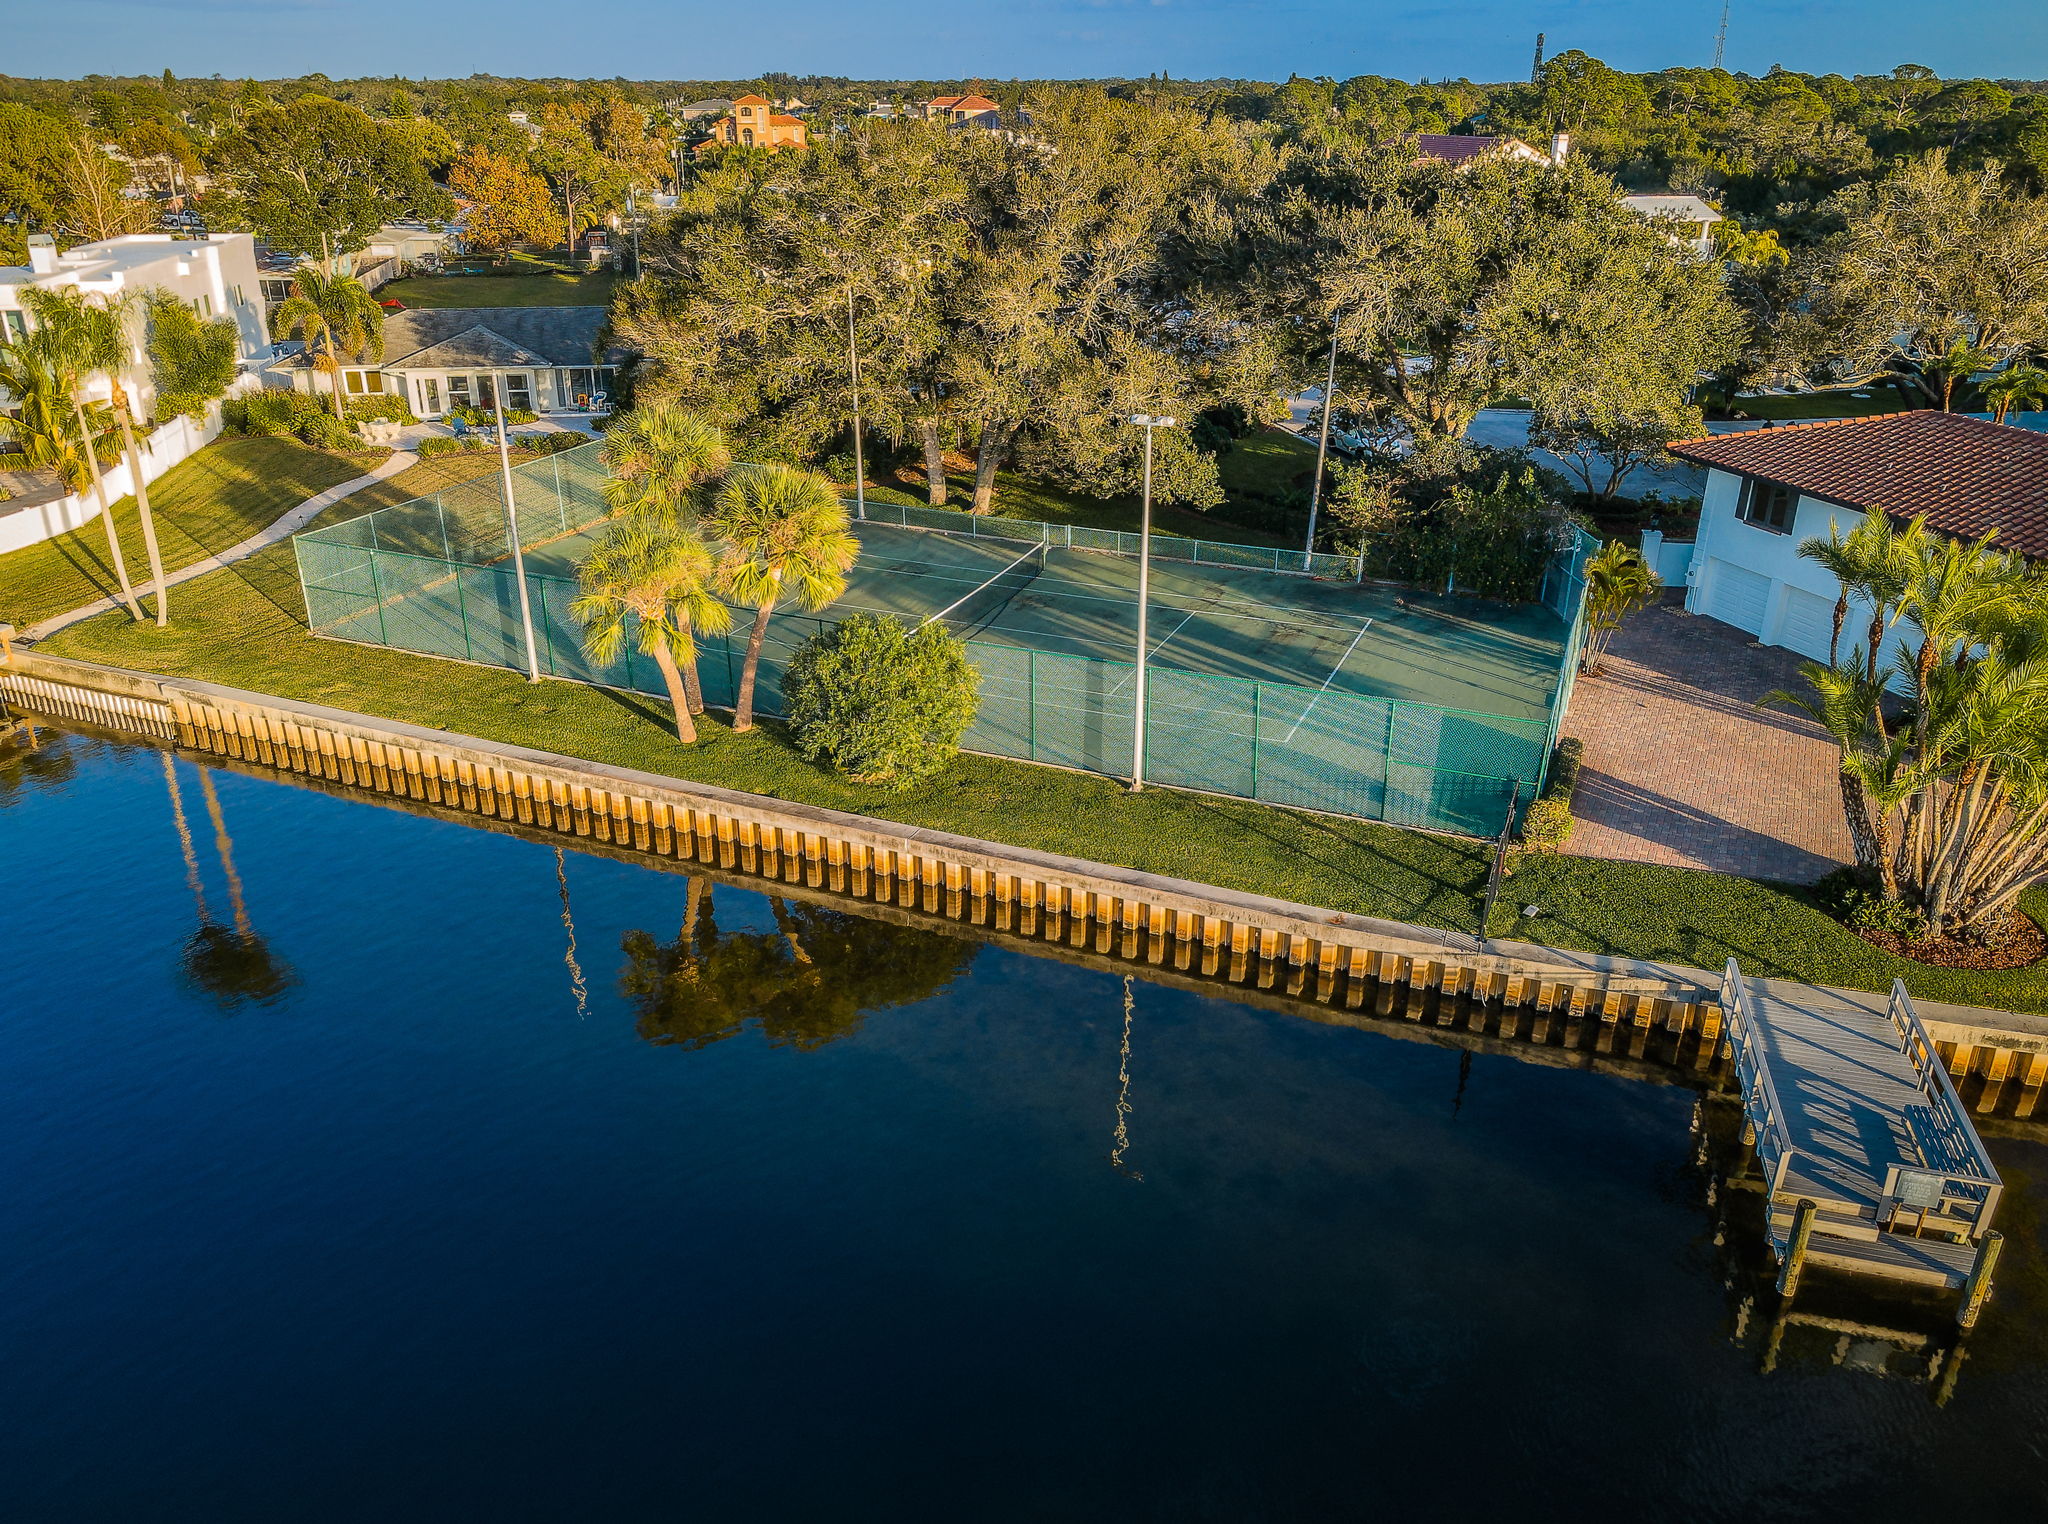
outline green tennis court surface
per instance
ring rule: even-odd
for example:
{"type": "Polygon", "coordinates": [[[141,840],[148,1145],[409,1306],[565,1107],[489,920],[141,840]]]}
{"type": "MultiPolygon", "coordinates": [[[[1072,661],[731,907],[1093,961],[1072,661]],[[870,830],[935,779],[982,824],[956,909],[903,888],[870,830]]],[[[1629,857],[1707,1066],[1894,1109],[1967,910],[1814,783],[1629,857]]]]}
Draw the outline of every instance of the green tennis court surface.
{"type": "MultiPolygon", "coordinates": [[[[756,709],[778,715],[787,663],[804,641],[858,609],[941,623],[964,639],[980,678],[980,707],[963,743],[969,749],[1120,777],[1131,775],[1141,743],[1148,780],[1433,829],[1489,834],[1539,787],[1568,693],[1584,560],[1595,544],[1584,534],[1559,547],[1531,604],[1498,604],[1359,583],[1356,559],[1156,536],[1147,606],[1148,694],[1142,743],[1136,717],[1137,536],[894,506],[888,523],[856,523],[862,550],[841,599],[817,614],[778,609],[761,653],[756,709]]],[[[605,527],[604,470],[595,444],[513,470],[526,596],[513,572],[501,483],[468,483],[294,538],[311,629],[317,634],[519,670],[529,664],[525,612],[532,613],[532,658],[542,675],[661,694],[660,674],[630,643],[611,664],[593,662],[571,610],[578,566],[605,527]]],[[[707,704],[730,708],[743,675],[750,614],[741,610],[732,633],[698,637],[698,668],[707,704]]]]}
{"type": "MultiPolygon", "coordinates": [[[[1549,712],[1566,630],[1541,604],[1508,604],[1439,597],[1378,585],[1154,560],[1151,572],[1147,642],[1152,662],[1186,671],[1541,721],[1549,712]]],[[[863,546],[844,595],[819,616],[830,623],[858,609],[922,620],[938,615],[962,639],[1126,663],[1136,660],[1137,560],[1117,553],[1033,547],[1021,542],[865,523],[854,526],[863,546]]],[[[523,554],[529,575],[571,579],[602,525],[529,547],[523,554]]]]}

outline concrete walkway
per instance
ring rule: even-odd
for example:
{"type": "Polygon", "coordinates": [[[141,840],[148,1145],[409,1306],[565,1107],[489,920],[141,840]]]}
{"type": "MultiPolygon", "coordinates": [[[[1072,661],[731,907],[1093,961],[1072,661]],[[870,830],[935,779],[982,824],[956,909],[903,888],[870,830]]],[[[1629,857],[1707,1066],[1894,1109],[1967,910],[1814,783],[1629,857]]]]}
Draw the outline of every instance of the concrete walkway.
{"type": "MultiPolygon", "coordinates": [[[[386,480],[419,463],[419,456],[406,451],[397,451],[363,475],[344,482],[302,501],[256,534],[223,551],[165,575],[166,585],[174,586],[240,561],[293,535],[330,506],[378,482],[386,480]]],[[[23,644],[33,644],[75,623],[124,606],[118,596],[111,595],[51,617],[29,627],[21,636],[23,644]]],[[[154,593],[155,581],[135,586],[138,601],[154,593]]]]}

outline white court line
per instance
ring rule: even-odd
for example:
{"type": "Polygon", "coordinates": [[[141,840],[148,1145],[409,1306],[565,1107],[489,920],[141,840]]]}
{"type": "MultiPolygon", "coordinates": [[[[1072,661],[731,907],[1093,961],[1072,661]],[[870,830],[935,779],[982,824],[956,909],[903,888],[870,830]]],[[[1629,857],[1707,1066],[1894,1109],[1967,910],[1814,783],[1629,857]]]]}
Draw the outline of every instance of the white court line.
{"type": "MultiPolygon", "coordinates": [[[[1148,659],[1156,654],[1201,610],[1196,609],[1187,611],[1180,623],[1173,630],[1153,644],[1148,653],[1148,659]]],[[[1124,679],[1109,691],[1106,697],[1113,697],[1123,691],[1125,684],[1135,680],[1136,670],[1134,665],[1124,679]]]]}
{"type": "Polygon", "coordinates": [[[1356,646],[1374,622],[1368,617],[1359,629],[1353,640],[1318,690],[1316,698],[1311,701],[1283,740],[1282,744],[1289,744],[1335,678],[1342,670],[1356,646]]]}

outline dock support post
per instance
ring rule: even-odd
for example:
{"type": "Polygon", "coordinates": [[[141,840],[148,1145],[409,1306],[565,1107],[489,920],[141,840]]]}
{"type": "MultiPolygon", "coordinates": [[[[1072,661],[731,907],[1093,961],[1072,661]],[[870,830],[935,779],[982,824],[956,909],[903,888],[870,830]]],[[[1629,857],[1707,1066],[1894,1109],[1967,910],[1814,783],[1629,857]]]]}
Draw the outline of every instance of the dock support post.
{"type": "Polygon", "coordinates": [[[1965,1329],[1973,1327],[1989,1294],[1993,1274],[2003,1244],[2003,1235],[1995,1229],[1987,1232],[1979,1243],[1977,1257],[1965,1287],[1957,1316],[1958,1324],[1965,1329]]]}
{"type": "Polygon", "coordinates": [[[1777,1289],[1788,1300],[1795,1296],[1803,1270],[1818,1209],[1817,1203],[1809,1199],[1801,1199],[1797,1204],[1787,1252],[1778,1280],[1777,1289]]]}

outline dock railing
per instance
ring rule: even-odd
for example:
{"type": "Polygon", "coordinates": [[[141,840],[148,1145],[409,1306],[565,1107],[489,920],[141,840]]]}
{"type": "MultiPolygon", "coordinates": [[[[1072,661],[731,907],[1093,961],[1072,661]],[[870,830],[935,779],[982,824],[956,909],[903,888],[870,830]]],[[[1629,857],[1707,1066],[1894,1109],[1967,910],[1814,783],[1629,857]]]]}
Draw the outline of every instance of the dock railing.
{"type": "Polygon", "coordinates": [[[1990,1228],[2002,1193],[2002,1182],[1953,1085],[1946,1066],[1901,980],[1894,980],[1888,1011],[1903,1054],[1914,1068],[1926,1106],[1909,1110],[1907,1122],[1926,1168],[1917,1170],[1895,1165],[1888,1170],[1879,1224],[1892,1227],[1904,1213],[1912,1213],[1915,1232],[1930,1224],[1949,1231],[1963,1230],[1974,1241],[1990,1228]]]}
{"type": "Polygon", "coordinates": [[[1765,1168],[1767,1203],[1776,1199],[1796,1152],[1756,1026],[1735,958],[1727,960],[1721,988],[1721,1003],[1746,1117],[1754,1133],[1756,1151],[1765,1168]]]}

